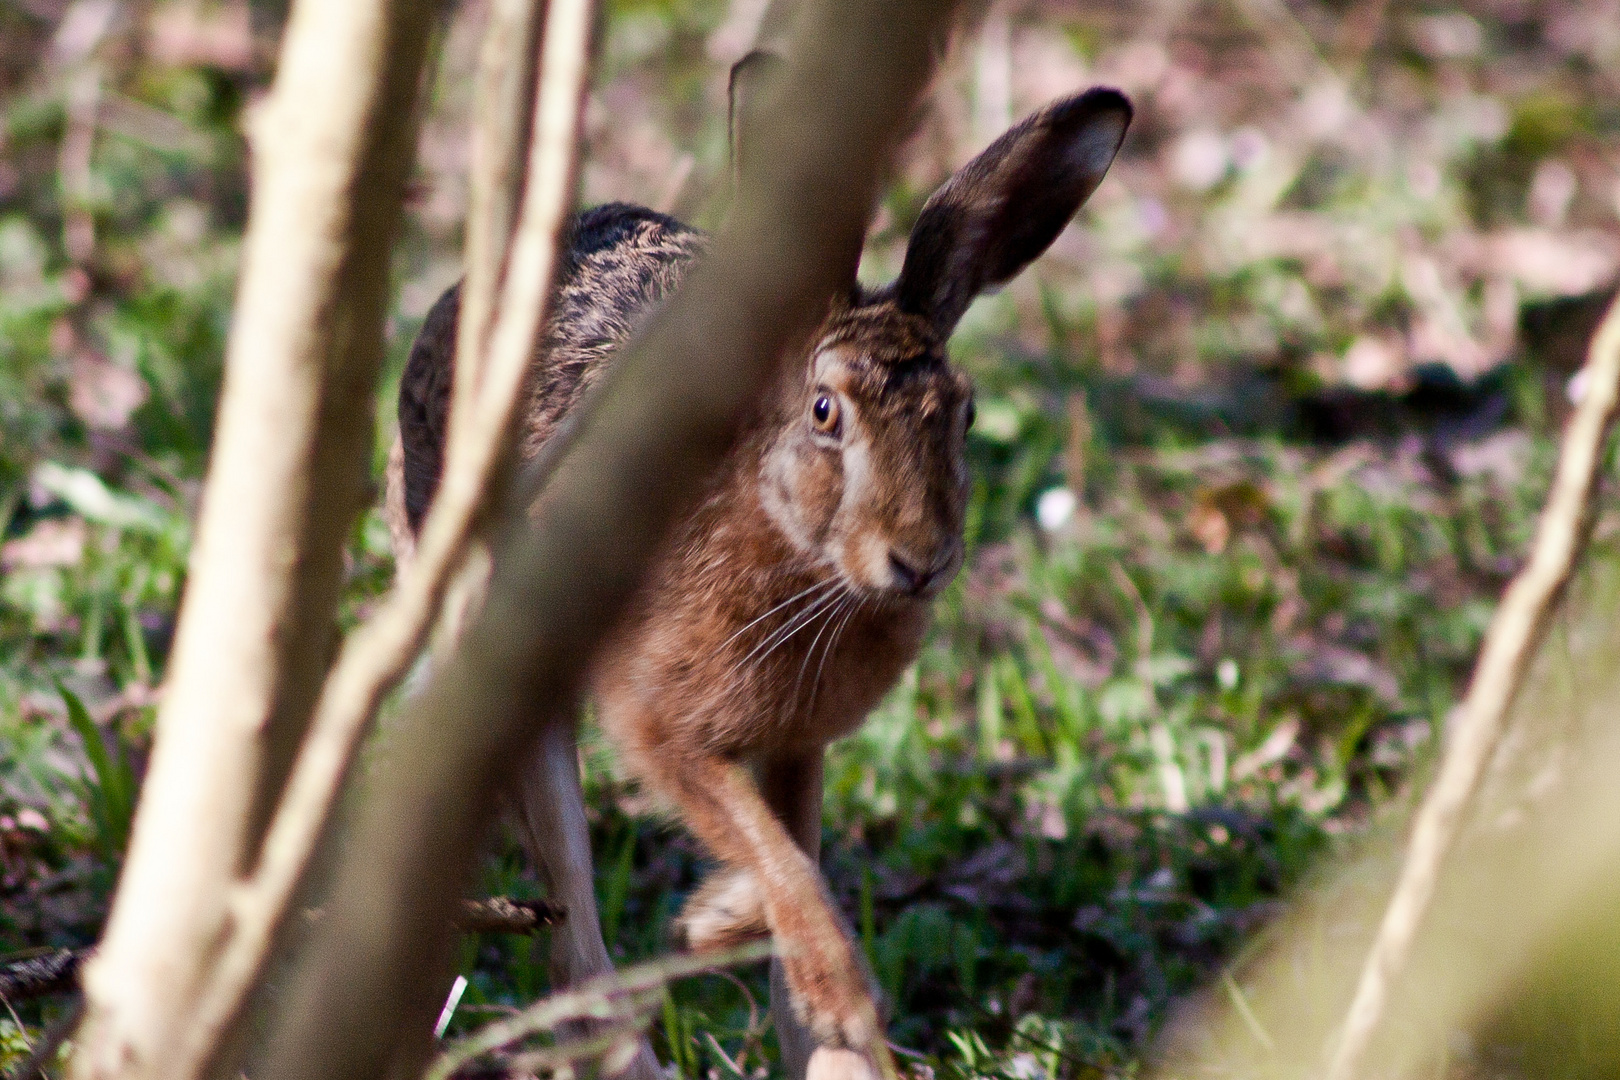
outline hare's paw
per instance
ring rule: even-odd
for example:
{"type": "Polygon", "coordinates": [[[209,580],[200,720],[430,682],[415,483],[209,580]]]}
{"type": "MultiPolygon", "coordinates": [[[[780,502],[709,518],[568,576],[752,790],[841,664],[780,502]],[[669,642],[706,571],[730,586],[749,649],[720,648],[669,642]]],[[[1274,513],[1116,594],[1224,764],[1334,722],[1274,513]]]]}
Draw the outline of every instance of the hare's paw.
{"type": "Polygon", "coordinates": [[[687,902],[676,922],[675,931],[677,940],[689,950],[697,952],[730,947],[768,936],[770,932],[765,916],[763,900],[756,878],[747,870],[721,870],[710,876],[687,902]]]}
{"type": "Polygon", "coordinates": [[[866,1049],[882,1041],[882,1025],[872,990],[863,967],[846,937],[830,923],[823,934],[786,941],[778,929],[778,943],[795,1013],[821,1046],[866,1049]]]}
{"type": "Polygon", "coordinates": [[[851,1049],[820,1046],[812,1054],[808,1062],[805,1080],[878,1080],[878,1073],[866,1056],[851,1049]]]}

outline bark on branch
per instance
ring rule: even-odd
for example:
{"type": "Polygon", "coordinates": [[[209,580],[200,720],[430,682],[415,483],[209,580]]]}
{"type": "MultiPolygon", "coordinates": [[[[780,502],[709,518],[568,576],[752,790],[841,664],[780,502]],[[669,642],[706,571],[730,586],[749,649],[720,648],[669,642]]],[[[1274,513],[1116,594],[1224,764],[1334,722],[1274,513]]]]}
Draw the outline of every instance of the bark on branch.
{"type": "Polygon", "coordinates": [[[1620,301],[1614,301],[1590,344],[1583,396],[1565,434],[1553,486],[1536,533],[1529,562],[1510,585],[1488,629],[1476,669],[1435,780],[1416,817],[1398,882],[1367,958],[1328,1072],[1328,1080],[1354,1080],[1361,1075],[1390,994],[1405,969],[1414,941],[1432,903],[1443,867],[1466,821],[1466,815],[1498,745],[1510,709],[1549,617],[1576,564],[1590,526],[1592,498],[1603,462],[1606,437],[1620,405],[1620,301]]]}
{"type": "Polygon", "coordinates": [[[514,513],[504,531],[489,597],[455,657],[403,718],[346,845],[361,856],[347,861],[273,1033],[263,1080],[326,1076],[365,1077],[418,1068],[426,1041],[404,1051],[416,1060],[395,1060],[401,1031],[426,1031],[442,993],[451,910],[485,835],[499,792],[534,735],[531,719],[573,699],[591,653],[636,585],[663,534],[720,461],[784,352],[803,344],[836,289],[846,286],[859,253],[881,163],[922,83],[952,6],[917,0],[830,0],[807,10],[772,122],[761,124],[765,144],[710,258],[618,363],[546,493],[546,515],[537,525],[514,513]]]}

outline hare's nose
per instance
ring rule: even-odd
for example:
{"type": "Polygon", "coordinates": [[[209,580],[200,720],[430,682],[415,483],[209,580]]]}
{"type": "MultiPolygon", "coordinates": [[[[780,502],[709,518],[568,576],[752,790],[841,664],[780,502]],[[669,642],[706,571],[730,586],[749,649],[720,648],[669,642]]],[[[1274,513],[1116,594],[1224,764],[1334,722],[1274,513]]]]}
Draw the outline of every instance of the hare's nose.
{"type": "Polygon", "coordinates": [[[936,583],[950,563],[949,555],[936,562],[932,567],[922,568],[918,565],[919,560],[891,549],[889,553],[889,563],[895,586],[899,591],[916,596],[924,595],[936,583]]]}
{"type": "Polygon", "coordinates": [[[894,578],[895,584],[899,590],[908,593],[916,593],[921,591],[923,574],[909,564],[902,556],[891,550],[889,557],[890,568],[894,578]]]}

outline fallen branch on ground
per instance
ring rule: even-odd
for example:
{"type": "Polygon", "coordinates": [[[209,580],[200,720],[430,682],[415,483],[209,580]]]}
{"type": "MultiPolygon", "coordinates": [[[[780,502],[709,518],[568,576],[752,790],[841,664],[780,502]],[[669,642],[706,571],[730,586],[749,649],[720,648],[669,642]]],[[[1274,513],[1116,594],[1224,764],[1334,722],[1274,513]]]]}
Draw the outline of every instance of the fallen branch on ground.
{"type": "MultiPolygon", "coordinates": [[[[64,948],[31,952],[0,961],[0,998],[13,1002],[60,994],[75,993],[79,990],[78,975],[82,966],[95,952],[94,946],[75,949],[64,948]]],[[[565,921],[566,909],[543,899],[520,900],[503,896],[463,901],[453,921],[456,929],[464,933],[492,933],[529,934],[565,921]]],[[[305,912],[310,922],[320,918],[320,909],[305,912]]]]}
{"type": "Polygon", "coordinates": [[[0,964],[0,998],[13,1002],[57,994],[77,991],[80,965],[94,950],[61,948],[42,952],[34,952],[9,959],[0,964]]]}
{"type": "Polygon", "coordinates": [[[558,924],[566,919],[566,909],[544,900],[516,900],[506,897],[495,897],[484,900],[464,900],[455,920],[455,927],[465,933],[532,933],[543,927],[558,924]]]}

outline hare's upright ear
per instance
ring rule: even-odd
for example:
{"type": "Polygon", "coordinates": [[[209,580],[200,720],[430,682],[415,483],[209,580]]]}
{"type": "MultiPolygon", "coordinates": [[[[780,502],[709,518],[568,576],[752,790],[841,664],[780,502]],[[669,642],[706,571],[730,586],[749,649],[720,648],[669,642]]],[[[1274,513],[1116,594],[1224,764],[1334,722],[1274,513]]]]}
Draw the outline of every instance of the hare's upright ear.
{"type": "Polygon", "coordinates": [[[786,65],[784,58],[772,51],[756,48],[734,64],[730,72],[728,124],[733,190],[737,189],[746,153],[755,142],[751,136],[759,115],[761,102],[786,65]]]}
{"type": "Polygon", "coordinates": [[[1053,103],[1016,125],[950,178],[927,202],[914,228],[895,293],[899,306],[930,321],[946,337],[973,299],[981,292],[1007,282],[1051,244],[1100,183],[1119,149],[1133,113],[1126,97],[1112,89],[1094,89],[1053,103]]]}

